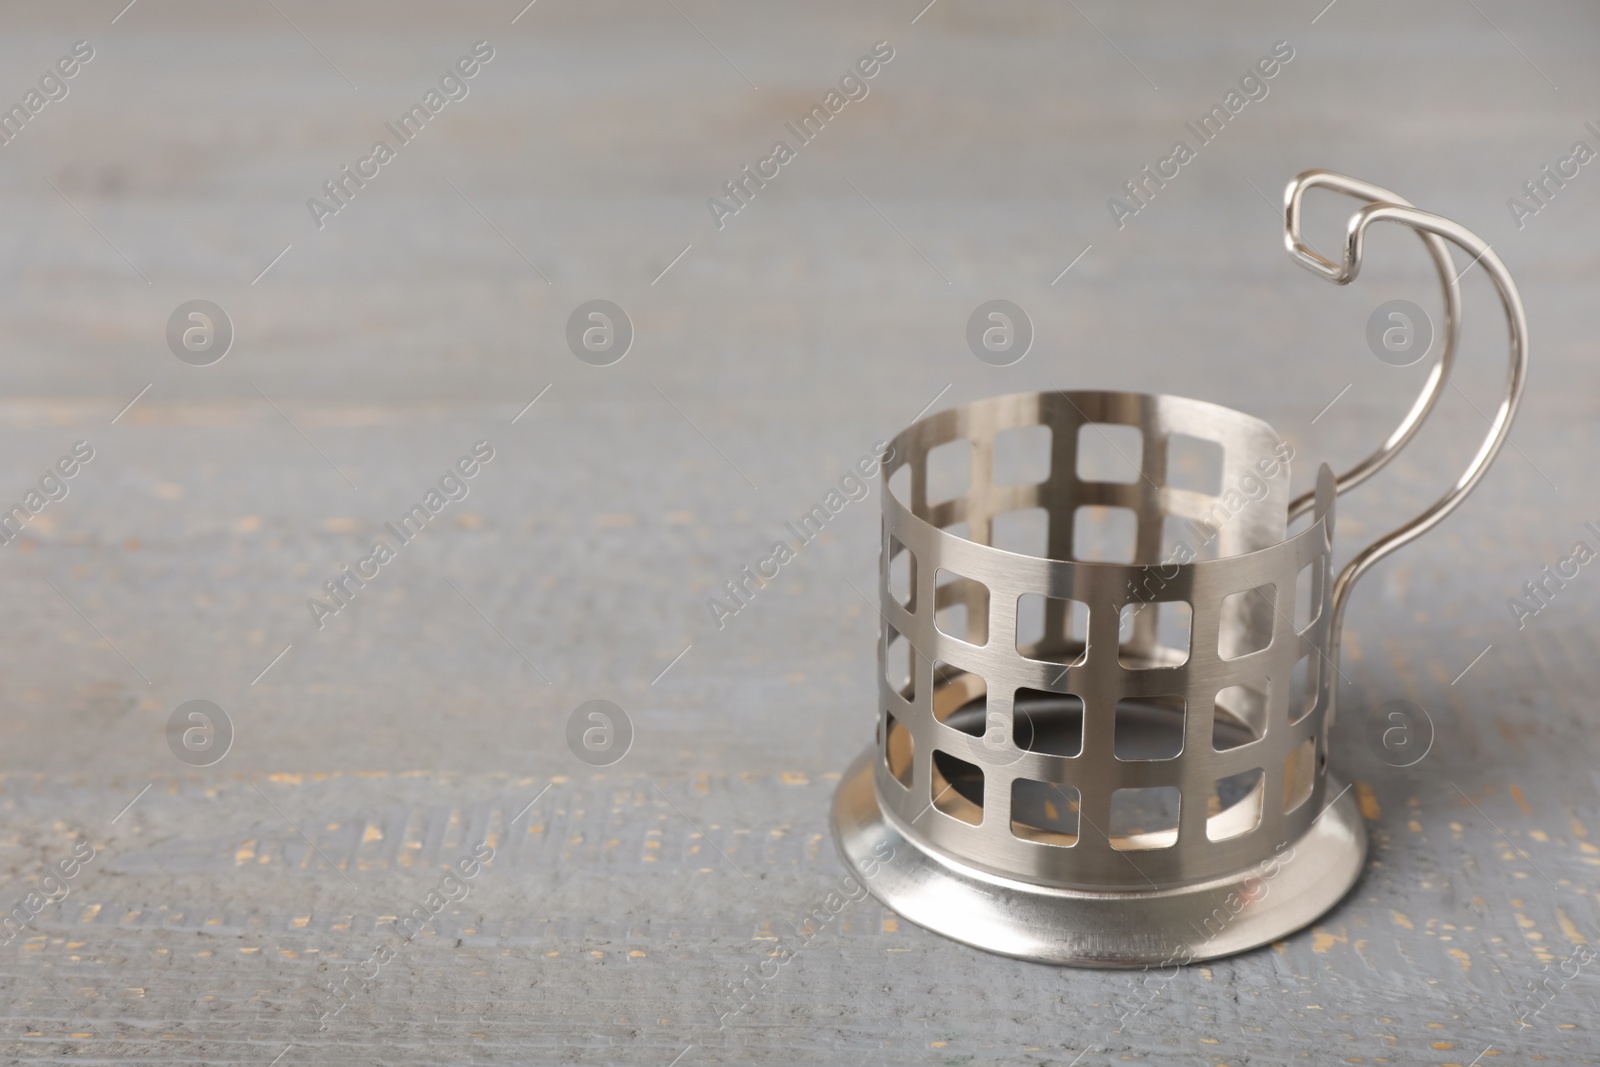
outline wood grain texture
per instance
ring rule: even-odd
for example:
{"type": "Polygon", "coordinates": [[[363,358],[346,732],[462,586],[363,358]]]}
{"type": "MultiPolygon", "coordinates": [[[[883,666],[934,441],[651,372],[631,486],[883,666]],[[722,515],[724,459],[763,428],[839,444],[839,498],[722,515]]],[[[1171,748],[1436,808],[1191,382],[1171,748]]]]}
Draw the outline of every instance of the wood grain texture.
{"type": "MultiPolygon", "coordinates": [[[[0,893],[21,902],[80,840],[96,848],[61,900],[0,948],[0,1040],[7,1063],[608,1064],[1594,1063],[1600,1052],[1594,964],[1562,976],[1600,937],[1595,708],[1600,575],[1585,569],[1520,630],[1506,603],[1600,519],[1593,315],[1600,175],[1587,166],[1518,230],[1505,203],[1600,117],[1593,6],[1423,3],[1049,4],[674,4],[246,5],[121,1],[88,7],[14,3],[0,12],[0,102],[16,100],[77,40],[96,55],[0,154],[0,502],[18,499],[80,439],[96,456],[0,556],[0,893]],[[1114,388],[1195,395],[1264,416],[1296,445],[1295,486],[1364,454],[1401,416],[1424,370],[1387,368],[1364,348],[1366,316],[1394,295],[1437,306],[1422,252],[1405,234],[1374,234],[1363,278],[1340,291],[1295,268],[1281,249],[1277,200],[1284,181],[1311,165],[1347,170],[1465,223],[1493,243],[1523,287],[1534,343],[1530,391],[1513,442],[1465,509],[1363,581],[1350,608],[1333,764],[1353,779],[1374,841],[1370,869],[1347,901],[1314,928],[1264,950],[1161,978],[1045,968],[977,953],[902,923],[871,900],[849,904],[735,1017],[733,990],[840,881],[825,814],[838,775],[873,733],[877,496],[849,506],[761,596],[717,630],[704,601],[923,405],[1045,387],[1114,388]],[[469,490],[319,630],[305,605],[479,439],[496,450],[469,490]],[[1281,39],[1296,55],[1235,121],[1120,230],[1105,203],[1281,39]],[[320,231],[305,204],[480,39],[495,58],[320,231]],[[895,58],[720,231],[706,204],[880,40],[895,58]],[[971,309],[998,296],[1027,309],[1039,339],[1015,367],[980,364],[962,338],[971,309]],[[567,315],[595,297],[626,307],[638,334],[623,362],[596,369],[566,351],[567,315]],[[567,751],[567,716],[592,697],[625,707],[637,734],[624,761],[596,771],[567,751]],[[166,350],[167,316],[197,296],[227,309],[238,337],[220,364],[191,368],[166,350]],[[167,749],[168,715],[196,697],[221,704],[237,731],[222,763],[193,770],[167,749]],[[1400,698],[1427,710],[1434,744],[1414,768],[1388,767],[1365,736],[1369,712],[1400,698]],[[497,853],[423,935],[405,943],[391,931],[481,839],[497,853]],[[395,956],[323,1027],[328,985],[384,946],[395,956]]],[[[1460,380],[1406,456],[1340,507],[1342,555],[1423,506],[1470,456],[1501,384],[1504,337],[1483,272],[1469,270],[1460,380]]],[[[1308,225],[1331,244],[1344,214],[1319,204],[1308,225]]]]}

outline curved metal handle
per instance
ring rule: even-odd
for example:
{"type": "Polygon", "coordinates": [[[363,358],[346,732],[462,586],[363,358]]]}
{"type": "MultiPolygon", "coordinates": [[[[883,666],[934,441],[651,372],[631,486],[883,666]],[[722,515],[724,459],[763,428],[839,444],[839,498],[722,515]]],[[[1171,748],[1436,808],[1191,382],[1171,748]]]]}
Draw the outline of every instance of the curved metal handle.
{"type": "MultiPolygon", "coordinates": [[[[1434,234],[1419,230],[1418,234],[1431,255],[1439,275],[1444,299],[1444,326],[1441,353],[1415,402],[1397,427],[1373,453],[1336,478],[1336,489],[1341,495],[1381,470],[1413,437],[1442,394],[1457,354],[1461,323],[1459,279],[1445,242],[1434,234]]],[[[1285,244],[1292,256],[1306,268],[1338,284],[1347,284],[1355,277],[1360,265],[1358,259],[1342,266],[1325,258],[1305,244],[1300,234],[1301,198],[1309,188],[1327,188],[1370,203],[1383,203],[1412,207],[1410,203],[1387,189],[1326,170],[1308,170],[1293,178],[1285,192],[1285,244]]],[[[1292,522],[1312,508],[1316,491],[1308,490],[1291,503],[1287,520],[1292,522]]]]}
{"type": "MultiPolygon", "coordinates": [[[[1366,228],[1373,222],[1394,221],[1415,230],[1426,244],[1440,273],[1446,305],[1443,351],[1416,401],[1399,426],[1376,451],[1336,479],[1336,491],[1341,494],[1379,471],[1413,437],[1437,401],[1453,364],[1460,328],[1459,276],[1444,242],[1449,241],[1473,257],[1468,266],[1481,262],[1496,287],[1505,312],[1510,336],[1510,361],[1507,388],[1485,439],[1467,468],[1444,494],[1417,517],[1386,534],[1356,554],[1338,575],[1332,593],[1330,656],[1336,663],[1344,610],[1353,584],[1379,560],[1433,528],[1452,512],[1481,479],[1506,440],[1523,391],[1528,357],[1527,325],[1520,295],[1506,268],[1489,244],[1456,222],[1419,209],[1385,189],[1327,170],[1308,170],[1296,176],[1285,189],[1285,244],[1294,259],[1313,272],[1341,286],[1354,280],[1360,269],[1366,228]],[[1300,208],[1304,192],[1321,186],[1366,201],[1348,222],[1343,261],[1336,264],[1307,246],[1300,235],[1300,208]]],[[[1315,492],[1309,492],[1291,502],[1288,520],[1292,522],[1314,504],[1315,492]]]]}

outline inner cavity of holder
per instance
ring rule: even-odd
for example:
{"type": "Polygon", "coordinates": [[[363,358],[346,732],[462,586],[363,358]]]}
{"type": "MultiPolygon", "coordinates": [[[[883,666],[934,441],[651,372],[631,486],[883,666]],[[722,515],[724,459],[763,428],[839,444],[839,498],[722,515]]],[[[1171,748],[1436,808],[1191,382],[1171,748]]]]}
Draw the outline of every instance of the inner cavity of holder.
{"type": "MultiPolygon", "coordinates": [[[[1026,689],[1015,690],[1008,729],[1004,715],[992,714],[986,682],[976,674],[935,661],[932,705],[936,721],[974,740],[958,754],[939,747],[933,750],[931,806],[970,825],[981,825],[995,799],[986,772],[1010,766],[1028,752],[1072,758],[1082,754],[1085,702],[1077,695],[1026,689]]],[[[1117,760],[1174,760],[1181,757],[1189,709],[1178,696],[1120,699],[1115,706],[1113,748],[1117,760]]],[[[1011,782],[1010,824],[1014,837],[1068,848],[1076,843],[1080,832],[1095,832],[1080,825],[1080,795],[1071,783],[1016,777],[1011,782]]],[[[1182,799],[1176,787],[1152,787],[1114,791],[1107,826],[1100,830],[1114,849],[1131,852],[1174,845],[1182,799]]],[[[1216,842],[1246,833],[1260,822],[1265,796],[1265,769],[1252,768],[1216,781],[1207,798],[1206,837],[1216,842]]],[[[1264,734],[1268,702],[1266,691],[1235,685],[1220,692],[1210,712],[1212,744],[1219,752],[1258,742],[1264,734]]],[[[1309,793],[1310,769],[1305,751],[1297,750],[1286,769],[1284,807],[1293,808],[1309,793]]],[[[910,786],[913,756],[909,738],[894,735],[885,753],[892,775],[904,785],[910,786]]],[[[904,731],[891,719],[890,731],[904,731]]]]}
{"type": "Polygon", "coordinates": [[[975,405],[931,417],[907,432],[904,453],[889,469],[888,491],[919,518],[956,536],[1011,552],[1058,560],[1148,565],[1216,558],[1251,552],[1280,543],[1286,532],[1289,449],[1267,423],[1228,409],[1184,398],[1084,392],[997,399],[987,411],[975,405]]]}

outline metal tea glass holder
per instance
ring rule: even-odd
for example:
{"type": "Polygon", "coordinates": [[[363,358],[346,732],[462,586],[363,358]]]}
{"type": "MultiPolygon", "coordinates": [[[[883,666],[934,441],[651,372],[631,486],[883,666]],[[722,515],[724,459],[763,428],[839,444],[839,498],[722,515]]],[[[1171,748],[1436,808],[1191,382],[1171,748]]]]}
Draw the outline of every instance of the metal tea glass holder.
{"type": "Polygon", "coordinates": [[[878,737],[843,778],[833,809],[835,839],[847,863],[881,902],[916,924],[985,950],[1039,962],[1106,967],[1181,964],[1245,951],[1309,925],[1346,895],[1363,870],[1367,839],[1355,797],[1328,770],[1328,736],[1336,704],[1341,624],[1353,584],[1380,559],[1433,528],[1464,500],[1504,444],[1522,392],[1527,357],[1526,320],[1515,285],[1490,245],[1455,222],[1416,208],[1390,191],[1328,171],[1306,171],[1285,189],[1285,243],[1296,262],[1338,285],[1356,278],[1369,225],[1392,221],[1417,231],[1438,269],[1445,302],[1440,356],[1408,414],[1378,450],[1339,477],[1323,464],[1313,489],[1286,505],[1289,476],[1281,439],[1266,422],[1224,407],[1181,397],[1093,391],[1020,394],[987,399],[926,417],[898,434],[884,472],[878,737]],[[1493,280],[1509,323],[1511,362],[1506,392],[1470,465],[1436,503],[1361,551],[1334,577],[1331,565],[1336,497],[1379,471],[1411,440],[1439,398],[1452,368],[1460,329],[1459,276],[1445,242],[1459,248],[1493,280]],[[1080,429],[1095,426],[1133,427],[1140,441],[1136,480],[1085,480],[1077,467],[1080,429]],[[1323,258],[1300,238],[1301,200],[1320,187],[1363,202],[1349,220],[1342,263],[1323,258]],[[1079,558],[1073,539],[1079,509],[1129,508],[1137,519],[1132,563],[1079,558]],[[997,434],[1024,427],[1049,429],[1049,475],[1035,484],[998,485],[992,468],[997,434]],[[1185,486],[1168,453],[1180,434],[1221,448],[1221,490],[1185,486]],[[929,503],[929,452],[951,442],[967,442],[971,467],[963,496],[929,503]],[[993,547],[997,519],[1021,508],[1045,510],[1044,552],[1029,555],[993,547]],[[1176,551],[1162,559],[1163,526],[1174,520],[1208,532],[1213,559],[1176,551]],[[1042,633],[1019,634],[1019,610],[1042,614],[1042,633]],[[1239,484],[1267,487],[1256,501],[1226,494],[1239,484]]]}

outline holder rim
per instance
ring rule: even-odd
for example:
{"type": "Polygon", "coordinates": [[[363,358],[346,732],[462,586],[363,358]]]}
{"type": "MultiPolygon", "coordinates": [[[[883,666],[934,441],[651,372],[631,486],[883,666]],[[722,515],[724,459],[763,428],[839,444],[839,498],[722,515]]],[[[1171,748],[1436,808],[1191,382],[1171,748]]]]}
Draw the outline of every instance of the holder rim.
{"type": "Polygon", "coordinates": [[[1086,891],[1041,886],[984,872],[908,838],[879,803],[872,775],[878,746],[872,745],[850,765],[836,792],[830,820],[836,847],[849,869],[883,905],[920,927],[977,948],[1031,962],[1099,968],[1130,968],[1187,964],[1236,954],[1277,941],[1315,922],[1347,895],[1363,873],[1368,839],[1358,805],[1346,786],[1281,857],[1208,882],[1171,889],[1086,891]]]}

